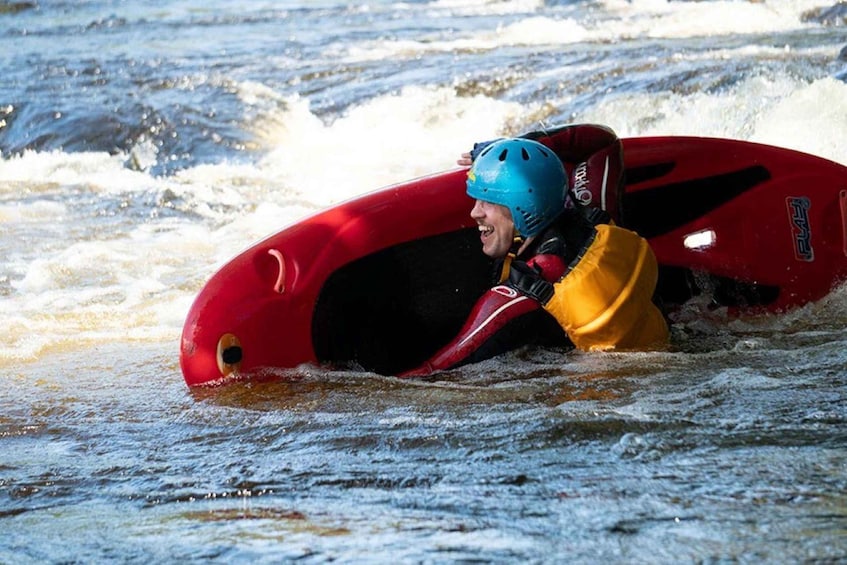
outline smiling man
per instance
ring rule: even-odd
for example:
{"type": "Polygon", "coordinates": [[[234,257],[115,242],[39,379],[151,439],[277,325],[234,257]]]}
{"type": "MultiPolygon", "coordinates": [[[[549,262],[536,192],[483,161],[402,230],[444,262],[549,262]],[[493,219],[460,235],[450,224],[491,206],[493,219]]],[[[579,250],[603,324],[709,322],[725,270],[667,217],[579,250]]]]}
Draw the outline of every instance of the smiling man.
{"type": "MultiPolygon", "coordinates": [[[[666,345],[669,330],[663,315],[652,301],[657,279],[657,262],[648,242],[635,233],[615,225],[610,215],[598,207],[582,204],[585,200],[569,187],[569,173],[553,149],[529,138],[500,139],[462,157],[459,164],[472,164],[467,177],[467,194],[476,201],[470,215],[478,224],[483,253],[499,262],[498,276],[493,287],[480,298],[458,335],[423,365],[400,376],[414,377],[479,361],[528,343],[572,345],[587,351],[646,349],[666,345]]],[[[593,176],[602,176],[603,190],[608,179],[609,155],[601,155],[606,168],[596,173],[589,164],[599,160],[590,157],[572,168],[580,176],[579,191],[585,191],[593,176]]],[[[610,150],[620,152],[619,142],[610,150]]]]}
{"type": "Polygon", "coordinates": [[[483,253],[492,258],[505,257],[514,240],[514,223],[509,209],[504,206],[477,199],[470,215],[478,223],[479,227],[483,253]]]}

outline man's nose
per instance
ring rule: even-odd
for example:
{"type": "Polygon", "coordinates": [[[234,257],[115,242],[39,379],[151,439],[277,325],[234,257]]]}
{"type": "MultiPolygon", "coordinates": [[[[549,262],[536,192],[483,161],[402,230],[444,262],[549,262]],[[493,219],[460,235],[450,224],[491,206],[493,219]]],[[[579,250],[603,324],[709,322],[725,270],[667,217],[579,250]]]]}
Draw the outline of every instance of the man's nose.
{"type": "Polygon", "coordinates": [[[484,216],[481,205],[480,201],[476,200],[472,209],[470,215],[473,219],[480,218],[484,216]]]}

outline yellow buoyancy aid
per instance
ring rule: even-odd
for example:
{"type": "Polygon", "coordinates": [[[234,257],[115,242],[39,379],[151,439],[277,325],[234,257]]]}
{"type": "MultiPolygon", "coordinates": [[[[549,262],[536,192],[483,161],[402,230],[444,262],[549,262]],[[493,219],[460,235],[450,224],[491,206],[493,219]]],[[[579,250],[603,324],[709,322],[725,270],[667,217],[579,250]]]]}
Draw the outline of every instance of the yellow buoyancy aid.
{"type": "Polygon", "coordinates": [[[554,284],[554,295],[543,307],[554,316],[577,348],[588,351],[616,349],[642,349],[664,345],[668,339],[668,328],[662,313],[652,301],[658,275],[657,261],[647,241],[634,232],[610,224],[597,224],[596,236],[581,258],[561,280],[554,284]]]}

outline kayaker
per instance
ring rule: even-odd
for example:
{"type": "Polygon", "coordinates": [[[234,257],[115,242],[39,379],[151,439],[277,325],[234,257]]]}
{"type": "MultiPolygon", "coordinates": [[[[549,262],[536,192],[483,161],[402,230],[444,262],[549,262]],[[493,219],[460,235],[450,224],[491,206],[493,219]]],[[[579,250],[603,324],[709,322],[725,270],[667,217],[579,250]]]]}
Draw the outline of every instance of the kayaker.
{"type": "MultiPolygon", "coordinates": [[[[572,135],[564,137],[575,147],[589,146],[588,155],[579,155],[567,168],[552,149],[536,140],[544,136],[539,132],[477,145],[473,151],[460,157],[459,165],[470,166],[467,176],[467,193],[475,202],[470,215],[478,223],[483,253],[497,261],[494,285],[479,299],[458,335],[422,365],[399,376],[406,377],[422,376],[491,357],[526,344],[570,344],[584,351],[638,350],[662,347],[668,340],[668,326],[660,309],[652,302],[658,271],[656,259],[645,238],[616,224],[620,217],[617,198],[622,189],[623,165],[620,140],[607,127],[587,125],[573,127],[572,135]]],[[[568,155],[568,148],[556,148],[557,152],[568,155]]]]}

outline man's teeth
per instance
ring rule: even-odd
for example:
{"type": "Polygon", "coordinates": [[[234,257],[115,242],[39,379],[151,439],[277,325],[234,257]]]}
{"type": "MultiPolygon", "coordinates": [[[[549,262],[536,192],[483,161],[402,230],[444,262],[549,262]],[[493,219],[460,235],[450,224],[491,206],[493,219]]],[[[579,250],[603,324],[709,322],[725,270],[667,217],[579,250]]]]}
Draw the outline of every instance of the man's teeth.
{"type": "Polygon", "coordinates": [[[492,232],[493,232],[493,227],[480,225],[478,229],[482,234],[486,235],[492,232]]]}

